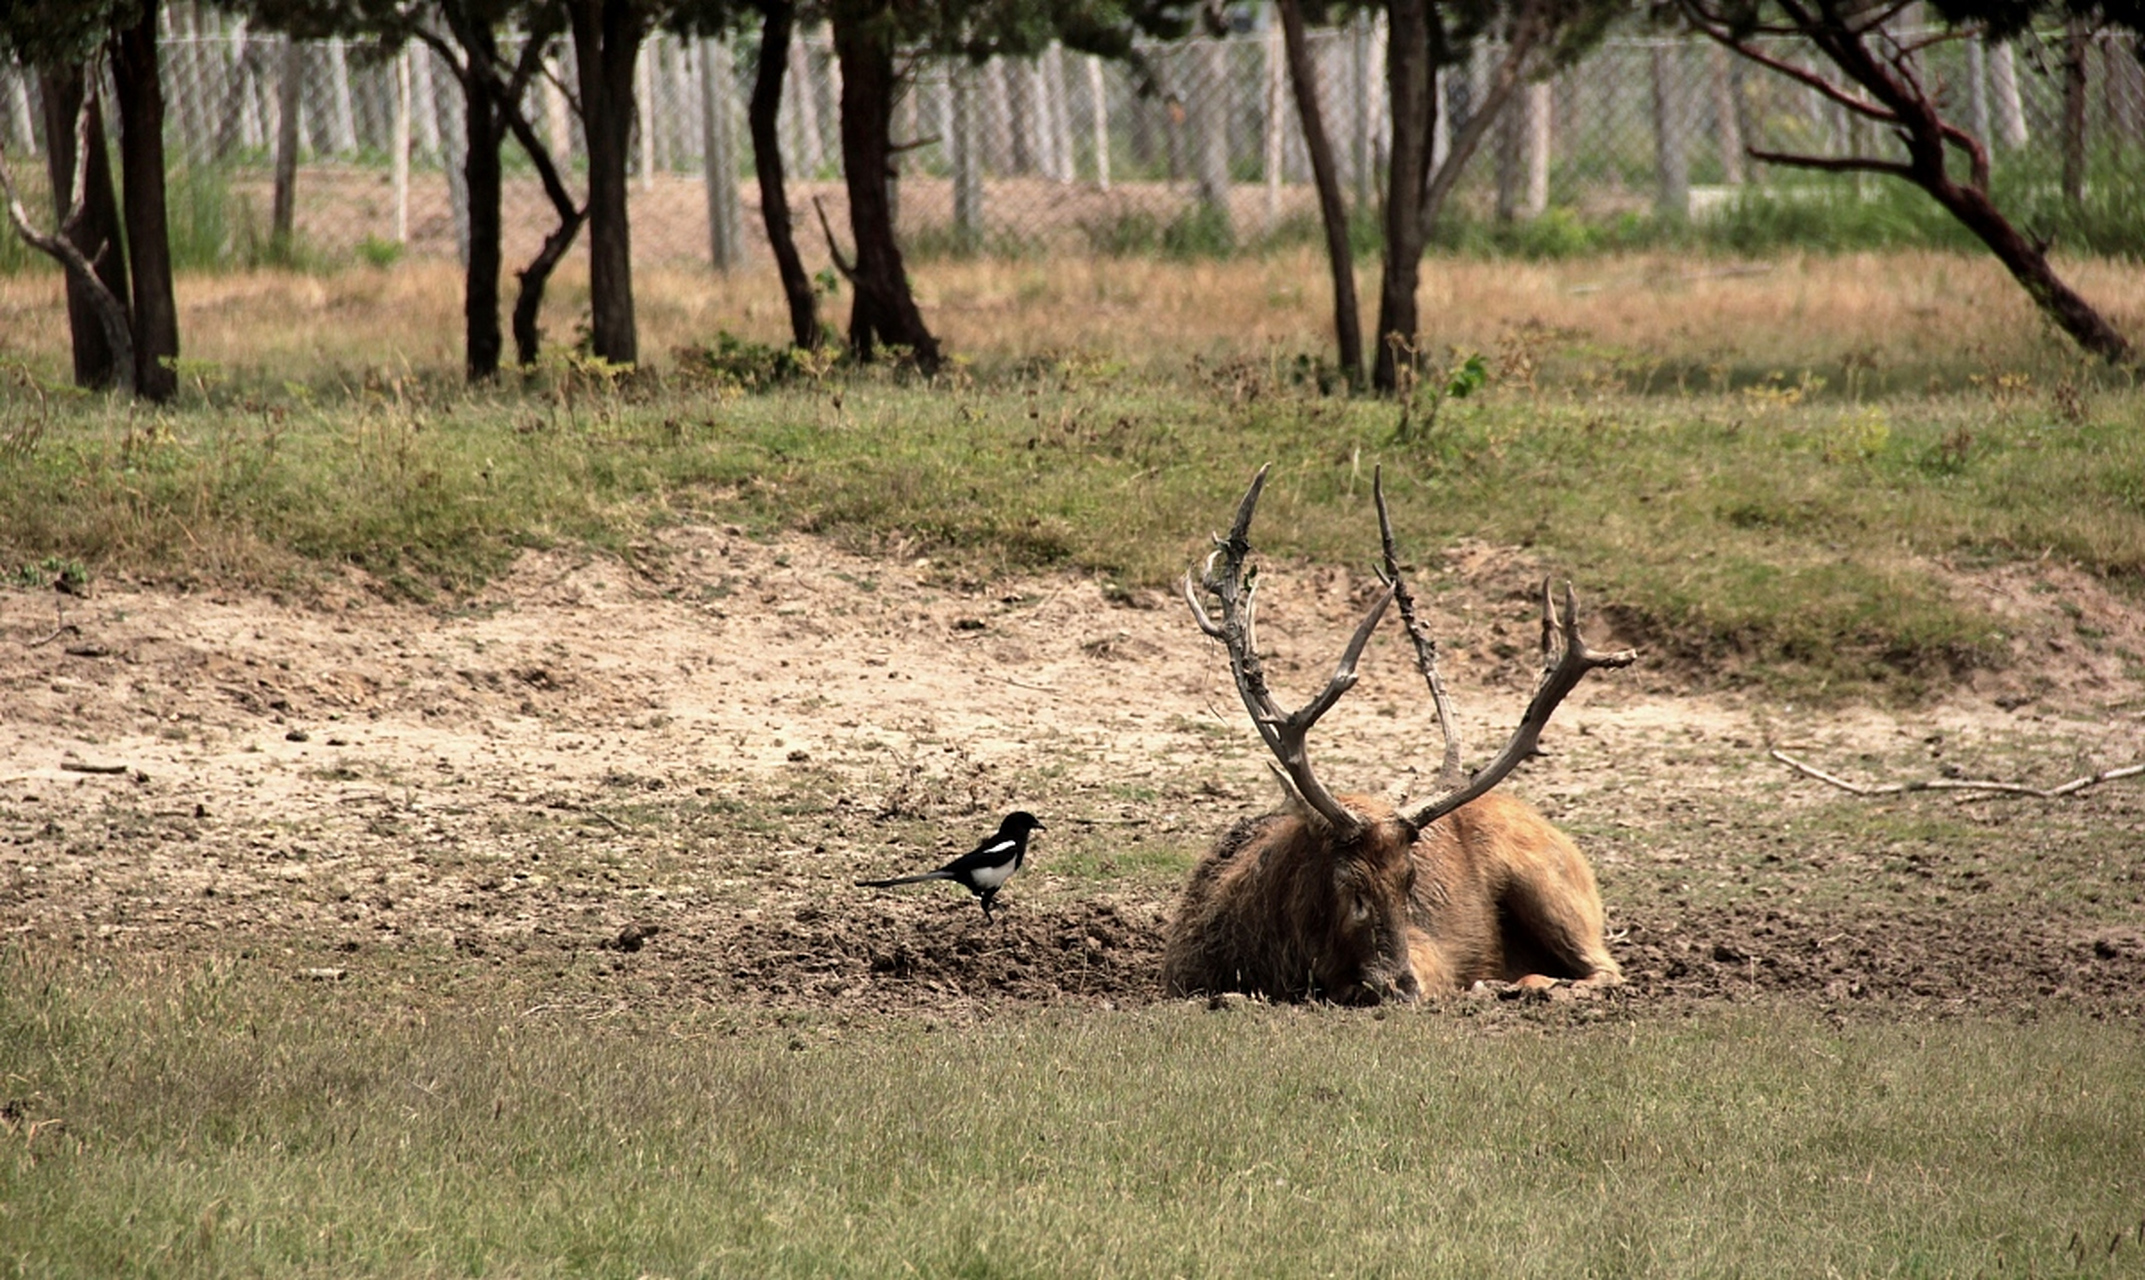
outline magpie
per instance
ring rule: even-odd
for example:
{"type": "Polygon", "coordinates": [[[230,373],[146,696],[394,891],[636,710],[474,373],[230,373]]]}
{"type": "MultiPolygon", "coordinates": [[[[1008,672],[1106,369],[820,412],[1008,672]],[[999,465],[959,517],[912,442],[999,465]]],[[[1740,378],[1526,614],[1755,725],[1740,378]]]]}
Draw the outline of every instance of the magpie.
{"type": "Polygon", "coordinates": [[[994,921],[992,910],[994,898],[1005,883],[1023,864],[1030,832],[1048,828],[1027,811],[1015,811],[1004,818],[997,831],[972,851],[936,870],[916,875],[879,880],[861,880],[856,882],[859,887],[883,888],[935,880],[949,880],[962,884],[978,897],[987,921],[994,921]]]}

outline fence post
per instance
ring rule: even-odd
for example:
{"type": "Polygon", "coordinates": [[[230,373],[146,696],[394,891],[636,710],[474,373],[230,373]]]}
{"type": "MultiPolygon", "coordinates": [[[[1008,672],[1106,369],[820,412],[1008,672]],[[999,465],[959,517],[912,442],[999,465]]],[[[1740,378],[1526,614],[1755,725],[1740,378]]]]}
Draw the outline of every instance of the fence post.
{"type": "Polygon", "coordinates": [[[718,271],[728,272],[744,264],[744,222],[739,187],[734,66],[728,41],[705,39],[699,43],[701,113],[703,156],[712,266],[718,271]]]}
{"type": "Polygon", "coordinates": [[[1689,212],[1689,185],[1687,119],[1679,98],[1670,43],[1657,40],[1651,44],[1652,100],[1657,172],[1656,217],[1676,221],[1687,220],[1689,212]]]}
{"type": "Polygon", "coordinates": [[[1990,132],[1991,118],[1988,77],[1987,54],[1984,41],[1978,37],[1966,41],[1968,72],[1970,117],[1969,126],[1974,136],[1986,145],[1992,141],[1990,132]]]}
{"type": "Polygon", "coordinates": [[[951,70],[952,89],[954,193],[954,227],[957,239],[964,249],[972,251],[980,245],[984,212],[978,113],[977,67],[958,63],[951,70]]]}
{"type": "Polygon", "coordinates": [[[1734,186],[1743,185],[1747,178],[1745,147],[1741,126],[1739,96],[1730,58],[1725,50],[1716,45],[1709,49],[1709,77],[1724,184],[1734,186]]]}
{"type": "Polygon", "coordinates": [[[1090,96],[1092,137],[1098,190],[1106,194],[1110,189],[1110,141],[1106,92],[1101,58],[1091,55],[1085,59],[1090,96]]]}
{"type": "Polygon", "coordinates": [[[1196,75],[1186,88],[1190,98],[1189,125],[1194,156],[1194,173],[1199,201],[1218,216],[1224,236],[1229,234],[1231,181],[1228,146],[1228,70],[1226,45],[1218,39],[1204,38],[1194,42],[1196,75]]]}
{"type": "Polygon", "coordinates": [[[1358,10],[1352,24],[1351,53],[1355,99],[1350,156],[1356,206],[1359,210],[1370,208],[1374,197],[1373,185],[1375,112],[1374,103],[1381,97],[1373,88],[1371,17],[1367,11],[1358,10]]]}
{"type": "Polygon", "coordinates": [[[27,89],[27,70],[11,65],[5,68],[9,82],[9,100],[11,123],[17,135],[17,140],[27,154],[34,157],[40,155],[27,89]]]}
{"type": "Polygon", "coordinates": [[[213,141],[213,127],[209,120],[203,52],[205,23],[197,5],[186,5],[183,9],[168,7],[165,15],[178,39],[168,55],[167,112],[176,118],[188,166],[207,158],[213,141]]]}
{"type": "Polygon", "coordinates": [[[637,53],[635,72],[635,92],[639,101],[639,110],[635,113],[638,137],[636,150],[643,192],[653,191],[657,162],[656,148],[657,136],[655,78],[658,40],[645,40],[637,53]]]}
{"type": "Polygon", "coordinates": [[[395,84],[392,116],[391,165],[394,213],[393,240],[398,244],[406,246],[408,242],[412,89],[411,50],[406,46],[395,59],[395,84]]]}
{"type": "MultiPolygon", "coordinates": [[[[442,142],[441,162],[446,174],[458,259],[465,269],[469,264],[470,217],[466,167],[467,145],[466,103],[458,85],[443,94],[436,94],[437,130],[442,142]]],[[[428,61],[433,69],[424,77],[427,84],[446,65],[443,58],[435,51],[428,61]]]]}
{"type": "Polygon", "coordinates": [[[432,160],[440,160],[442,147],[439,111],[432,71],[434,58],[428,46],[418,45],[425,52],[422,60],[412,62],[409,68],[412,80],[412,116],[423,155],[432,160]]]}
{"type": "Polygon", "coordinates": [[[2000,42],[1988,50],[1990,91],[1993,101],[1995,138],[2008,148],[2023,148],[2030,140],[2017,78],[2014,49],[2009,42],[2000,42]]]}
{"type": "Polygon", "coordinates": [[[331,37],[327,43],[327,51],[330,80],[332,113],[330,123],[331,146],[338,155],[349,156],[357,150],[355,116],[345,44],[341,37],[331,37]]]}
{"type": "Polygon", "coordinates": [[[2062,156],[2062,188],[2065,201],[2074,207],[2083,201],[2087,162],[2088,50],[2089,28],[2084,18],[2072,17],[2066,20],[2063,63],[2062,156]]]}
{"type": "Polygon", "coordinates": [[[1552,85],[1546,80],[1532,82],[1523,90],[1527,168],[1526,194],[1523,210],[1529,220],[1541,216],[1548,208],[1553,139],[1552,85]]]}
{"type": "Polygon", "coordinates": [[[1496,172],[1497,184],[1496,214],[1499,221],[1530,220],[1541,215],[1547,208],[1550,153],[1550,85],[1545,81],[1526,83],[1507,102],[1497,126],[1500,138],[1496,172]]]}
{"type": "Polygon", "coordinates": [[[1050,177],[1060,185],[1068,185],[1074,180],[1075,172],[1068,94],[1064,70],[1064,58],[1062,46],[1054,40],[1042,54],[1043,94],[1048,110],[1050,177]]]}
{"type": "Polygon", "coordinates": [[[573,123],[566,94],[562,87],[563,73],[557,57],[554,53],[544,59],[548,74],[541,77],[546,137],[562,169],[571,169],[574,153],[573,123]]]}
{"type": "Polygon", "coordinates": [[[1265,230],[1270,237],[1279,223],[1282,188],[1285,133],[1286,69],[1282,30],[1279,21],[1270,14],[1263,39],[1265,78],[1263,171],[1265,191],[1265,230]]]}
{"type": "Polygon", "coordinates": [[[789,65],[783,88],[790,109],[782,113],[789,127],[785,132],[791,143],[788,172],[807,180],[818,180],[824,167],[825,155],[819,127],[816,88],[810,76],[810,58],[801,32],[800,37],[792,40],[789,50],[789,65]]]}
{"type": "Polygon", "coordinates": [[[2102,47],[2109,104],[2111,146],[2119,152],[2135,147],[2145,132],[2145,66],[2141,66],[2134,41],[2115,33],[2109,33],[2102,47]]]}

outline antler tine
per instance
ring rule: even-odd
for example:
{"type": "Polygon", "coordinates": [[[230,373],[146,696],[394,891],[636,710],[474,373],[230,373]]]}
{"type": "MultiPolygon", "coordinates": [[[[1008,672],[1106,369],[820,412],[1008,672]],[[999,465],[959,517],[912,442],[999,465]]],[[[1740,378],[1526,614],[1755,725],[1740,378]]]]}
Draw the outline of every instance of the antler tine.
{"type": "Polygon", "coordinates": [[[1308,808],[1345,838],[1361,829],[1363,821],[1338,802],[1315,777],[1304,746],[1308,730],[1355,682],[1357,661],[1394,593],[1389,589],[1382,593],[1358,626],[1325,688],[1299,711],[1283,712],[1272,698],[1257,651],[1255,636],[1255,575],[1248,570],[1251,550],[1247,533],[1269,468],[1261,467],[1247,491],[1227,539],[1218,538],[1201,575],[1200,586],[1217,600],[1222,615],[1218,625],[1201,603],[1188,572],[1184,582],[1185,598],[1201,630],[1224,642],[1241,699],[1261,737],[1280,764],[1279,773],[1308,808]]]}
{"type": "Polygon", "coordinates": [[[1378,515],[1383,555],[1383,577],[1399,607],[1402,623],[1414,647],[1419,671],[1426,680],[1445,747],[1437,785],[1448,791],[1461,783],[1461,743],[1448,696],[1437,665],[1437,643],[1420,623],[1414,610],[1415,601],[1402,576],[1389,514],[1382,488],[1382,467],[1374,468],[1374,497],[1378,515]]]}
{"type": "Polygon", "coordinates": [[[1517,729],[1498,755],[1464,786],[1447,792],[1402,814],[1405,820],[1419,829],[1488,792],[1537,751],[1540,734],[1562,700],[1592,669],[1625,667],[1637,659],[1633,648],[1605,653],[1590,648],[1579,633],[1575,592],[1568,581],[1565,585],[1562,618],[1558,617],[1549,582],[1545,579],[1542,590],[1544,606],[1544,672],[1517,729]],[[1561,638],[1562,652],[1552,661],[1552,637],[1561,638]]]}

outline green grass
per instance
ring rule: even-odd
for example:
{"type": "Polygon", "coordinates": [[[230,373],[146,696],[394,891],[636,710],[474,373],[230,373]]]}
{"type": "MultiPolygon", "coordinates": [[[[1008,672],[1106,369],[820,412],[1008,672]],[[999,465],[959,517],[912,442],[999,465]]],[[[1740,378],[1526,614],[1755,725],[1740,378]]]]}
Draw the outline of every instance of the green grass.
{"type": "Polygon", "coordinates": [[[1794,1009],[1714,1010],[1684,1020],[1629,1024],[1262,1008],[1028,1013],[950,1029],[926,1021],[741,1023],[717,1011],[595,1022],[473,1002],[447,1008],[392,983],[291,984],[265,959],[121,974],[13,954],[0,984],[0,1274],[51,1278],[194,1275],[843,1275],[1493,1274],[2124,1274],[2141,1264],[2136,1181],[2145,1164],[2145,1061],[2136,1029],[2051,1014],[2030,1027],[1974,1020],[1836,1025],[1794,1009]]]}
{"type": "Polygon", "coordinates": [[[1423,557],[1461,537],[1528,545],[1653,653],[1790,693],[1921,697],[2006,654],[2000,621],[1955,598],[1925,567],[1932,558],[1970,566],[2055,555],[2127,584],[2145,575],[2145,399],[2121,386],[2011,378],[2002,385],[1859,401],[1807,378],[1668,394],[1618,390],[1613,359],[1595,390],[1580,393],[1585,352],[1557,349],[1532,357],[1540,390],[1508,377],[1481,395],[1446,405],[1434,428],[1395,445],[1390,405],[1313,397],[1291,385],[1286,363],[1208,370],[1194,386],[1146,380],[1075,361],[985,374],[948,389],[872,374],[810,372],[767,394],[741,395],[702,383],[654,389],[571,368],[520,390],[470,391],[420,380],[266,389],[195,369],[179,408],[148,412],[75,397],[20,398],[0,450],[0,568],[69,559],[99,574],[301,581],[314,565],[352,564],[415,598],[453,597],[500,570],[519,548],[566,540],[622,551],[654,525],[694,517],[822,533],[864,550],[898,541],[971,578],[1061,566],[1156,586],[1180,573],[1261,462],[1276,466],[1259,529],[1267,553],[1364,566],[1371,556],[1369,472],[1384,465],[1402,543],[1423,557]]]}

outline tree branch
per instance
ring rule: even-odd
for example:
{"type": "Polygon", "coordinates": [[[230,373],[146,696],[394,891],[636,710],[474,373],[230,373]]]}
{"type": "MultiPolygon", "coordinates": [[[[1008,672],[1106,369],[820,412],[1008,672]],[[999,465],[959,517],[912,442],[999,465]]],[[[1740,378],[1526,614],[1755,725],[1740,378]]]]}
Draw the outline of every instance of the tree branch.
{"type": "Polygon", "coordinates": [[[1748,147],[1745,152],[1751,159],[1765,163],[1830,172],[1867,172],[1883,174],[1913,180],[1913,171],[1910,165],[1864,157],[1817,157],[1767,151],[1748,147]]]}
{"type": "Polygon", "coordinates": [[[1432,233],[1434,220],[1467,164],[1523,78],[1522,67],[1544,32],[1538,5],[1530,5],[1519,18],[1503,59],[1492,74],[1489,91],[1456,137],[1451,140],[1445,162],[1428,178],[1421,199],[1420,213],[1421,233],[1426,241],[1432,233]]]}
{"type": "Polygon", "coordinates": [[[854,264],[844,259],[839,248],[820,197],[813,196],[813,205],[824,234],[833,264],[843,276],[854,288],[856,281],[854,264]]]}
{"type": "Polygon", "coordinates": [[[1722,30],[1701,23],[1701,31],[1736,54],[1811,88],[1839,106],[1879,123],[1901,124],[1900,116],[1890,109],[1849,93],[1819,74],[1767,53],[1722,30]]]}

